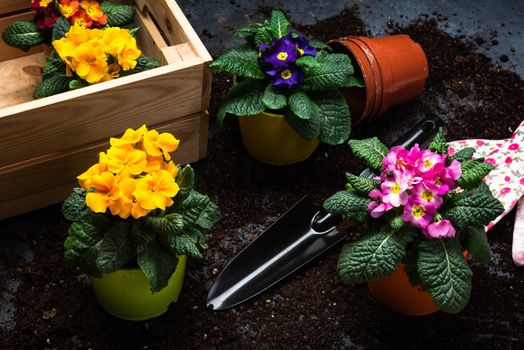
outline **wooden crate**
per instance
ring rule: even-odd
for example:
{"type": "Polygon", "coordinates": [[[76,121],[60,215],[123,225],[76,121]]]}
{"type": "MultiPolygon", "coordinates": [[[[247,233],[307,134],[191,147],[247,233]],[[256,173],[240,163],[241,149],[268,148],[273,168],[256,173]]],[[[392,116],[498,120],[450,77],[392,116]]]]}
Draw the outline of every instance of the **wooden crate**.
{"type": "MultiPolygon", "coordinates": [[[[182,141],[175,155],[175,161],[182,164],[196,161],[206,156],[207,148],[208,108],[210,96],[211,74],[207,68],[212,58],[174,0],[120,0],[136,6],[135,24],[141,28],[137,40],[143,54],[162,61],[161,67],[144,72],[37,100],[31,99],[33,89],[40,80],[40,72],[46,58],[41,48],[35,48],[26,53],[9,47],[0,40],[0,150],[0,219],[5,218],[63,201],[76,184],[76,177],[97,161],[97,154],[107,148],[109,137],[121,135],[127,127],[136,128],[145,123],[150,128],[171,132],[182,141]]],[[[31,20],[32,11],[19,11],[21,7],[29,7],[30,0],[0,0],[0,31],[15,20],[31,20]],[[13,14],[6,11],[18,11],[13,14]]]]}

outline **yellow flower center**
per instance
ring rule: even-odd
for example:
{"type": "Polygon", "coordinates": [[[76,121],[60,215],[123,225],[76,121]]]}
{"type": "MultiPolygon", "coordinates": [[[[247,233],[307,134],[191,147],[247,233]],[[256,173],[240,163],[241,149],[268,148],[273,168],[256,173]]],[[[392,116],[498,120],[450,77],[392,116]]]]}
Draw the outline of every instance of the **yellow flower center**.
{"type": "Polygon", "coordinates": [[[277,55],[277,59],[282,60],[280,61],[285,61],[287,59],[288,55],[286,52],[281,52],[277,55]]]}
{"type": "Polygon", "coordinates": [[[395,195],[396,194],[400,193],[400,186],[399,182],[396,182],[394,186],[392,186],[392,191],[395,195]]]}
{"type": "Polygon", "coordinates": [[[422,193],[422,197],[425,201],[430,202],[433,200],[433,193],[431,191],[427,190],[426,190],[422,193]]]}
{"type": "Polygon", "coordinates": [[[283,70],[281,73],[281,77],[286,80],[290,79],[292,76],[292,75],[291,71],[287,70],[283,70]]]}
{"type": "Polygon", "coordinates": [[[424,167],[427,168],[431,168],[433,164],[429,159],[425,159],[427,160],[424,160],[424,167]]]}
{"type": "Polygon", "coordinates": [[[397,165],[399,168],[403,168],[405,167],[405,163],[401,160],[399,160],[401,159],[397,160],[397,165]]]}
{"type": "Polygon", "coordinates": [[[301,56],[304,55],[304,50],[300,48],[298,48],[298,52],[299,52],[301,56]]]}
{"type": "Polygon", "coordinates": [[[421,217],[425,214],[424,207],[420,205],[414,205],[412,208],[412,215],[417,219],[421,217]]]}

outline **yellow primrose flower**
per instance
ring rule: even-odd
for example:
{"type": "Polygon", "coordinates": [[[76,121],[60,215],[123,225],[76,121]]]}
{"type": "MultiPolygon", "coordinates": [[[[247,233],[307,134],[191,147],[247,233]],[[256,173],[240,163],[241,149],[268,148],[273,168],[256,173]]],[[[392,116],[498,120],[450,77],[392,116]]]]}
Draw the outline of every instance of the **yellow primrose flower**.
{"type": "Polygon", "coordinates": [[[144,134],[148,132],[146,125],[144,123],[139,129],[135,130],[131,128],[126,129],[124,135],[120,138],[110,138],[110,142],[111,146],[119,147],[123,145],[133,145],[138,144],[141,140],[144,134]]]}
{"type": "Polygon", "coordinates": [[[167,162],[169,163],[165,163],[165,167],[164,169],[168,171],[171,174],[173,178],[176,178],[177,174],[178,174],[179,170],[178,166],[172,161],[167,162]]]}
{"type": "Polygon", "coordinates": [[[150,210],[158,208],[164,210],[173,204],[171,197],[173,197],[179,192],[179,187],[170,173],[165,170],[159,170],[140,179],[133,194],[140,206],[145,209],[150,210]]]}
{"type": "Polygon", "coordinates": [[[159,170],[163,169],[164,160],[162,156],[156,156],[158,157],[152,156],[148,156],[147,159],[148,164],[147,162],[146,172],[148,173],[152,173],[159,170]]]}
{"type": "Polygon", "coordinates": [[[75,50],[72,59],[72,65],[78,76],[90,83],[96,83],[100,81],[108,71],[108,66],[105,53],[102,45],[96,40],[92,40],[78,46],[75,50]]]}
{"type": "Polygon", "coordinates": [[[90,167],[87,171],[76,177],[80,186],[87,191],[89,191],[91,187],[91,178],[95,175],[99,175],[107,170],[106,154],[102,151],[99,155],[99,162],[90,167]]]}
{"type": "Polygon", "coordinates": [[[136,67],[137,61],[141,54],[141,51],[137,48],[136,44],[136,40],[133,38],[132,42],[125,45],[122,50],[118,53],[117,58],[119,65],[121,65],[123,70],[126,71],[132,69],[136,67]]]}
{"type": "Polygon", "coordinates": [[[145,152],[135,149],[131,147],[127,148],[111,147],[107,153],[107,157],[108,169],[114,173],[118,174],[122,177],[127,177],[130,175],[138,175],[145,171],[147,164],[147,156],[145,152]]]}
{"type": "Polygon", "coordinates": [[[146,215],[151,211],[143,208],[142,208],[133,195],[133,193],[136,189],[137,184],[139,180],[132,178],[124,178],[119,184],[119,188],[121,192],[122,197],[120,199],[120,208],[118,215],[126,220],[131,214],[133,218],[137,219],[146,215]]]}
{"type": "Polygon", "coordinates": [[[155,130],[151,130],[144,136],[143,143],[144,148],[147,153],[152,156],[159,156],[163,155],[165,160],[168,161],[172,159],[169,153],[174,151],[178,148],[179,140],[175,138],[172,134],[168,133],[164,133],[160,134],[155,130]]]}
{"type": "Polygon", "coordinates": [[[110,172],[106,171],[98,175],[91,176],[91,187],[95,188],[96,192],[89,192],[86,196],[86,204],[94,213],[105,213],[108,207],[113,203],[119,199],[119,191],[116,185],[116,177],[110,172]]]}
{"type": "Polygon", "coordinates": [[[119,75],[121,68],[117,63],[114,63],[108,66],[108,71],[100,81],[102,82],[107,81],[109,81],[119,77],[119,75]]]}

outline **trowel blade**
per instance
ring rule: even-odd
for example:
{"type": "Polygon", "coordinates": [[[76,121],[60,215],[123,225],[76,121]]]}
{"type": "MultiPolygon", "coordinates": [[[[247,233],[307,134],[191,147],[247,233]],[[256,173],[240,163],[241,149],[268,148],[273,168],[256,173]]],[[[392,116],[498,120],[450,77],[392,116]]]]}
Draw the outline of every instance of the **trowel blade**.
{"type": "Polygon", "coordinates": [[[346,234],[337,230],[335,226],[330,227],[320,235],[312,227],[312,222],[318,212],[313,206],[309,197],[305,196],[284,214],[256,239],[252,242],[242,251],[226,266],[210,289],[207,302],[208,307],[217,310],[223,310],[239,304],[257,295],[292,273],[334,245],[345,239],[346,234]]]}

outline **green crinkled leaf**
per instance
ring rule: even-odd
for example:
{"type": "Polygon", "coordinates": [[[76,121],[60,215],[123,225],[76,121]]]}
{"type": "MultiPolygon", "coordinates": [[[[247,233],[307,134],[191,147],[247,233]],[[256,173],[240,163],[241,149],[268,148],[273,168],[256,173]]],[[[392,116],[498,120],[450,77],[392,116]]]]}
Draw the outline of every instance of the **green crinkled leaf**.
{"type": "Polygon", "coordinates": [[[351,187],[358,193],[365,196],[368,196],[369,192],[372,190],[377,188],[377,186],[372,180],[362,177],[354,175],[350,173],[346,173],[346,178],[351,187]]]}
{"type": "Polygon", "coordinates": [[[406,226],[406,224],[402,218],[401,216],[396,216],[398,217],[395,217],[389,221],[389,225],[392,230],[396,232],[397,231],[398,231],[406,226]]]}
{"type": "Polygon", "coordinates": [[[103,1],[100,6],[107,16],[107,25],[113,27],[123,27],[130,24],[134,21],[135,13],[135,7],[131,5],[116,3],[109,1],[103,1]]]}
{"type": "Polygon", "coordinates": [[[222,123],[226,113],[230,113],[240,117],[243,116],[252,116],[262,112],[267,108],[262,101],[264,94],[264,89],[258,80],[246,80],[232,87],[226,95],[219,108],[217,115],[217,121],[220,125],[222,123]]]}
{"type": "Polygon", "coordinates": [[[264,73],[261,69],[258,61],[259,57],[256,51],[250,48],[244,47],[232,49],[217,58],[209,67],[216,73],[224,71],[238,76],[253,79],[263,79],[266,77],[264,73]]]}
{"type": "Polygon", "coordinates": [[[16,21],[5,28],[1,36],[7,45],[18,48],[24,51],[28,51],[29,49],[46,41],[46,36],[43,32],[39,31],[37,26],[34,22],[24,21],[16,21]]]}
{"type": "Polygon", "coordinates": [[[434,152],[441,154],[447,154],[448,146],[448,145],[443,135],[443,131],[442,127],[440,127],[437,134],[436,135],[432,142],[429,146],[429,149],[434,152]]]}
{"type": "Polygon", "coordinates": [[[137,32],[140,30],[140,27],[134,27],[130,29],[129,30],[129,34],[133,36],[134,37],[136,37],[137,32]]]}
{"type": "Polygon", "coordinates": [[[86,191],[81,188],[74,188],[73,191],[64,202],[62,206],[62,213],[67,220],[74,221],[79,221],[83,219],[90,211],[85,202],[86,191]]]}
{"type": "Polygon", "coordinates": [[[290,23],[283,12],[279,10],[272,10],[271,16],[269,20],[269,27],[272,33],[276,39],[278,39],[288,34],[290,23]]]}
{"type": "Polygon", "coordinates": [[[43,68],[42,76],[42,80],[48,79],[59,73],[65,74],[66,70],[66,65],[54,49],[48,57],[47,61],[43,68]]]}
{"type": "Polygon", "coordinates": [[[159,245],[156,241],[152,241],[142,253],[138,255],[137,260],[139,266],[146,276],[149,281],[151,288],[154,293],[162,290],[168,283],[170,278],[175,271],[178,263],[178,258],[170,252],[167,251],[159,245]]]}
{"type": "Polygon", "coordinates": [[[467,147],[457,152],[452,156],[448,158],[449,163],[454,160],[461,162],[471,159],[475,152],[475,148],[469,147],[467,147]]]}
{"type": "Polygon", "coordinates": [[[504,208],[498,199],[494,198],[491,193],[484,190],[482,190],[483,186],[479,187],[479,188],[464,194],[464,196],[451,204],[452,206],[445,209],[442,213],[443,217],[452,221],[454,225],[460,229],[464,229],[470,226],[484,226],[504,212],[504,208]]]}
{"type": "Polygon", "coordinates": [[[131,235],[135,248],[136,254],[142,253],[156,237],[156,232],[153,230],[146,228],[148,227],[143,227],[141,222],[135,221],[132,227],[131,235]]]}
{"type": "Polygon", "coordinates": [[[473,226],[470,226],[465,229],[465,233],[466,237],[464,244],[464,248],[468,251],[472,258],[483,264],[488,264],[491,260],[491,252],[487,238],[486,234],[483,230],[473,226]]]}
{"type": "Polygon", "coordinates": [[[134,68],[127,71],[120,71],[120,76],[126,76],[138,73],[152,69],[160,67],[160,61],[157,60],[146,56],[140,56],[137,61],[137,63],[135,67],[134,68]]]}
{"type": "Polygon", "coordinates": [[[353,75],[349,80],[348,87],[356,87],[365,88],[365,84],[363,78],[353,75]]]}
{"type": "Polygon", "coordinates": [[[307,94],[301,91],[297,91],[290,95],[288,102],[290,108],[294,114],[298,117],[302,119],[318,118],[320,113],[319,106],[313,101],[309,98],[307,94]]]}
{"type": "Polygon", "coordinates": [[[482,183],[482,179],[489,174],[489,172],[495,168],[492,164],[486,163],[482,161],[474,160],[465,160],[461,162],[461,167],[462,173],[460,178],[456,181],[457,185],[464,189],[472,189],[478,187],[482,183]]]}
{"type": "Polygon", "coordinates": [[[408,276],[409,280],[411,286],[416,286],[420,288],[422,283],[418,274],[418,266],[417,262],[418,258],[418,242],[413,242],[415,243],[407,246],[410,247],[406,249],[406,253],[403,259],[402,258],[402,263],[404,263],[404,270],[408,276]]]}
{"type": "Polygon", "coordinates": [[[42,81],[35,89],[33,93],[33,98],[38,99],[36,98],[41,98],[51,96],[60,93],[64,92],[69,91],[69,84],[73,79],[61,73],[58,73],[53,76],[47,79],[42,81]]]}
{"type": "Polygon", "coordinates": [[[71,26],[71,25],[68,20],[64,17],[59,17],[55,23],[53,27],[52,34],[52,41],[58,40],[64,37],[65,37],[66,33],[70,30],[71,26]]]}
{"type": "Polygon", "coordinates": [[[188,255],[193,258],[197,259],[201,259],[202,255],[198,249],[197,245],[198,241],[193,239],[187,234],[180,235],[170,236],[168,242],[171,249],[178,255],[188,255]]]}
{"type": "Polygon", "coordinates": [[[190,193],[193,189],[194,185],[195,177],[194,171],[191,166],[187,163],[178,173],[175,180],[179,187],[179,192],[176,197],[178,201],[185,199],[190,193]]]}
{"type": "Polygon", "coordinates": [[[464,258],[462,248],[456,239],[424,240],[419,244],[418,265],[418,273],[423,286],[430,294],[436,305],[443,311],[450,313],[456,313],[462,310],[466,305],[470,297],[472,272],[464,258]]]}
{"type": "Polygon", "coordinates": [[[81,79],[76,79],[71,81],[70,81],[69,85],[69,89],[72,90],[79,89],[88,86],[88,83],[81,79]]]}
{"type": "Polygon", "coordinates": [[[318,61],[313,57],[308,55],[298,58],[295,63],[299,67],[306,68],[315,67],[319,65],[318,61]]]}
{"type": "Polygon", "coordinates": [[[315,118],[306,119],[302,119],[296,116],[292,111],[289,110],[285,112],[284,117],[290,126],[304,139],[309,140],[318,139],[320,134],[321,126],[321,121],[319,117],[315,118]]]}
{"type": "Polygon", "coordinates": [[[116,222],[110,226],[108,230],[104,233],[104,238],[93,247],[97,250],[97,257],[95,262],[98,269],[103,272],[113,272],[120,268],[132,258],[136,253],[131,240],[129,232],[129,222],[116,222]]]}
{"type": "MultiPolygon", "coordinates": [[[[320,110],[319,119],[320,124],[319,141],[332,145],[337,145],[343,143],[348,137],[351,132],[351,118],[347,104],[343,96],[337,91],[327,91],[323,92],[312,92],[309,96],[318,106],[320,110]]],[[[310,118],[314,120],[315,118],[310,118]]]]}
{"type": "Polygon", "coordinates": [[[152,216],[148,216],[146,219],[146,224],[151,230],[160,234],[175,235],[184,233],[185,221],[183,215],[179,213],[171,213],[164,216],[158,216],[160,217],[152,216]]]}
{"type": "Polygon", "coordinates": [[[321,41],[315,40],[311,39],[313,40],[309,40],[309,45],[317,49],[322,50],[331,50],[330,46],[321,41]]]}
{"type": "Polygon", "coordinates": [[[340,191],[328,198],[323,205],[324,209],[331,214],[342,215],[344,219],[352,220],[353,219],[362,222],[366,220],[368,216],[368,206],[371,200],[370,198],[358,195],[354,192],[340,191]]]}
{"type": "Polygon", "coordinates": [[[316,58],[319,65],[313,66],[307,66],[303,67],[305,75],[304,81],[302,87],[307,90],[320,91],[324,91],[353,86],[354,83],[353,76],[354,71],[349,57],[343,54],[330,54],[320,51],[316,58]]]}
{"type": "Polygon", "coordinates": [[[383,144],[380,141],[376,136],[375,137],[362,140],[351,140],[348,142],[349,146],[354,154],[360,159],[364,161],[375,173],[380,173],[384,169],[382,162],[386,155],[389,151],[387,147],[383,144]]]}
{"type": "Polygon", "coordinates": [[[272,86],[272,84],[268,84],[264,91],[262,102],[268,109],[277,110],[281,109],[287,106],[287,100],[286,96],[280,93],[279,90],[272,86]]]}
{"type": "Polygon", "coordinates": [[[413,240],[416,235],[415,231],[409,231],[396,233],[385,231],[373,232],[354,242],[347,244],[343,247],[339,257],[337,269],[340,276],[343,282],[351,285],[385,277],[393,273],[405,254],[406,245],[413,240]]]}

